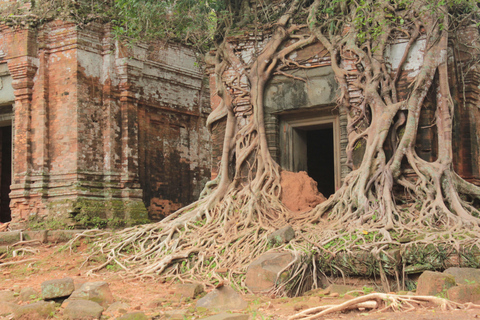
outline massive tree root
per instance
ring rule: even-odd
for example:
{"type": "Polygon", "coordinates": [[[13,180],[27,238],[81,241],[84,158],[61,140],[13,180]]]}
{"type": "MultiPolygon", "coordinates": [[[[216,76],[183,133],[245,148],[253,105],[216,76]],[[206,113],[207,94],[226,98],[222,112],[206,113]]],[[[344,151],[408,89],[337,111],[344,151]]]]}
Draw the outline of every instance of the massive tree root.
{"type": "Polygon", "coordinates": [[[355,298],[338,305],[327,305],[311,308],[303,311],[288,318],[288,320],[309,320],[318,319],[323,316],[331,313],[357,309],[366,310],[376,310],[376,312],[393,311],[402,311],[406,312],[414,310],[419,307],[431,304],[440,307],[442,311],[446,311],[458,309],[463,309],[480,308],[480,305],[470,304],[462,304],[454,302],[441,298],[429,296],[396,295],[380,293],[372,293],[367,295],[355,298]]]}
{"type": "MultiPolygon", "coordinates": [[[[210,116],[207,125],[211,126],[217,120],[227,118],[219,176],[207,185],[198,201],[176,212],[161,222],[123,230],[97,242],[95,254],[106,254],[107,261],[92,271],[117,263],[129,276],[146,277],[156,274],[169,278],[204,280],[213,285],[225,278],[241,287],[246,266],[262,253],[272,248],[267,238],[268,234],[288,223],[297,231],[297,238],[288,244],[279,246],[277,250],[290,249],[302,254],[303,258],[290,266],[291,277],[277,288],[277,293],[292,292],[298,294],[307,289],[304,279],[310,278],[310,286],[316,286],[321,266],[328,264],[342,274],[341,268],[330,263],[340,251],[350,253],[355,250],[370,252],[378,259],[378,271],[385,281],[386,275],[381,257],[390,249],[404,247],[400,238],[409,237],[411,245],[442,245],[479,247],[479,211],[469,201],[480,198],[480,188],[465,181],[453,172],[452,157],[452,122],[454,106],[449,89],[447,69],[448,30],[451,24],[446,6],[435,5],[434,11],[428,1],[414,1],[407,9],[402,3],[367,0],[360,5],[338,1],[307,1],[290,1],[273,27],[273,31],[250,62],[243,61],[226,38],[218,44],[215,60],[216,88],[222,102],[210,116]],[[281,202],[280,168],[268,151],[263,108],[265,86],[275,73],[292,77],[285,71],[292,66],[302,67],[289,55],[318,41],[330,52],[332,66],[341,91],[337,106],[348,116],[348,138],[347,155],[351,164],[353,152],[360,140],[366,143],[362,163],[346,177],[342,187],[326,201],[310,212],[294,216],[281,202]],[[438,154],[434,161],[421,160],[415,149],[420,113],[430,90],[436,95],[435,125],[437,134],[438,154]],[[424,59],[417,76],[411,82],[408,97],[400,99],[396,86],[412,47],[418,41],[425,42],[424,59]],[[391,41],[403,33],[408,42],[399,65],[394,69],[387,66],[385,56],[391,41]],[[239,116],[237,106],[247,100],[248,108],[239,116]],[[306,25],[296,23],[294,18],[308,15],[306,25]],[[351,92],[360,93],[361,99],[351,96],[351,92]]],[[[395,272],[398,283],[402,271],[397,268],[395,272]]],[[[470,18],[478,14],[478,8],[470,14],[470,18]]]]}
{"type": "MultiPolygon", "coordinates": [[[[459,190],[456,186],[460,178],[453,173],[451,136],[453,112],[453,103],[449,89],[447,69],[448,30],[441,27],[449,24],[447,15],[428,13],[422,23],[407,14],[403,18],[411,20],[411,37],[401,63],[405,63],[411,44],[422,34],[427,34],[423,65],[413,84],[413,89],[405,101],[398,101],[395,83],[402,69],[402,64],[398,66],[393,79],[383,57],[389,37],[397,30],[392,25],[384,24],[378,38],[366,41],[361,49],[349,33],[336,43],[322,34],[321,29],[312,30],[331,53],[333,66],[342,88],[341,105],[348,107],[349,123],[349,141],[347,152],[351,159],[353,149],[359,140],[366,140],[366,148],[361,166],[346,178],[343,186],[328,203],[322,204],[317,210],[317,219],[326,213],[343,225],[359,226],[369,222],[371,227],[389,230],[399,227],[432,227],[443,226],[460,228],[467,224],[479,225],[480,219],[472,215],[476,210],[460,197],[459,191],[472,197],[478,198],[479,187],[463,182],[466,188],[459,190]],[[435,120],[438,143],[438,158],[433,162],[424,161],[416,154],[415,145],[421,109],[426,96],[432,85],[436,85],[437,105],[435,120]],[[421,209],[401,211],[396,203],[394,185],[401,186],[413,201],[421,204],[421,209]],[[359,70],[349,70],[336,62],[341,61],[346,66],[344,57],[348,57],[348,53],[352,53],[359,70]],[[363,93],[363,99],[359,102],[350,103],[349,91],[353,88],[363,93]],[[392,154],[387,156],[385,148],[387,139],[393,141],[392,154]],[[414,171],[413,177],[408,177],[405,173],[406,165],[414,171]],[[355,77],[355,81],[348,86],[346,76],[355,77]],[[400,136],[399,128],[403,129],[400,136]]],[[[383,19],[390,13],[395,13],[395,8],[385,4],[377,4],[382,9],[378,18],[383,19]]],[[[421,11],[423,3],[419,1],[417,10],[412,10],[411,14],[421,11]]],[[[320,1],[316,1],[315,11],[320,5],[320,1]]],[[[313,20],[318,15],[312,13],[313,20]]]]}

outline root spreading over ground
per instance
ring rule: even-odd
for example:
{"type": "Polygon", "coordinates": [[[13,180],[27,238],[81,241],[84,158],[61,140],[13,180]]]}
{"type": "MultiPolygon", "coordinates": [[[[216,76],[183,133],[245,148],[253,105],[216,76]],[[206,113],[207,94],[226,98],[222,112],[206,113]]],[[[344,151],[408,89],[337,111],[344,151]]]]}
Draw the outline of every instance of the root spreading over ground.
{"type": "MultiPolygon", "coordinates": [[[[103,231],[89,230],[80,236],[94,238],[96,243],[92,256],[105,255],[106,262],[91,272],[115,263],[124,270],[126,276],[139,277],[159,276],[184,281],[202,281],[213,286],[220,281],[227,281],[243,289],[246,268],[256,257],[269,250],[292,250],[297,258],[288,268],[289,277],[273,290],[278,294],[298,294],[318,285],[318,279],[322,273],[342,275],[346,267],[336,260],[340,255],[363,251],[375,257],[365,269],[369,272],[380,275],[389,290],[387,277],[392,276],[400,289],[404,284],[404,265],[407,258],[393,259],[395,249],[406,258],[406,252],[425,247],[447,256],[453,252],[459,255],[466,250],[480,252],[479,210],[474,205],[480,198],[480,188],[465,181],[452,170],[452,127],[454,104],[450,93],[448,75],[448,50],[449,32],[477,18],[479,9],[472,1],[461,1],[462,10],[429,1],[362,1],[358,4],[350,1],[307,1],[293,0],[276,7],[274,15],[267,14],[272,7],[266,6],[265,16],[277,17],[263,41],[258,43],[251,62],[246,63],[225,36],[218,41],[215,59],[216,91],[222,102],[210,115],[207,125],[211,127],[220,120],[226,121],[222,158],[218,177],[207,184],[199,200],[157,223],[133,227],[97,238],[103,231]],[[348,118],[348,138],[347,155],[351,163],[353,153],[360,140],[366,147],[360,167],[350,172],[337,192],[312,210],[296,213],[286,207],[280,200],[282,192],[281,169],[269,153],[264,120],[264,92],[267,82],[276,74],[289,76],[288,69],[305,67],[294,60],[294,53],[318,42],[329,52],[333,69],[340,88],[338,107],[348,118]],[[427,94],[433,90],[436,100],[434,122],[439,155],[433,162],[419,158],[415,148],[420,116],[427,94]],[[405,98],[399,99],[398,80],[411,49],[419,40],[425,43],[423,62],[405,98]],[[399,65],[394,71],[387,65],[385,56],[392,41],[400,37],[408,41],[399,65]],[[288,224],[296,230],[296,238],[287,244],[276,244],[268,242],[268,234],[288,224]],[[241,101],[248,101],[249,116],[238,116],[236,106],[241,101]],[[361,99],[351,96],[352,92],[360,93],[361,99]]],[[[380,303],[382,299],[392,300],[388,308],[422,302],[423,297],[386,296],[378,294],[369,297],[380,303]]],[[[416,263],[434,264],[427,259],[416,263]]],[[[471,267],[479,263],[471,259],[471,267]]],[[[367,302],[363,296],[357,303],[367,302]]]]}
{"type": "Polygon", "coordinates": [[[371,310],[378,309],[377,312],[392,311],[402,311],[406,312],[414,310],[420,306],[425,306],[429,304],[432,304],[440,307],[442,311],[461,309],[480,308],[480,305],[470,304],[463,304],[457,303],[441,298],[430,296],[422,296],[400,295],[377,293],[372,293],[367,295],[350,300],[338,305],[326,305],[308,309],[289,317],[288,320],[308,320],[319,319],[323,316],[332,313],[355,309],[364,310],[371,310]]]}

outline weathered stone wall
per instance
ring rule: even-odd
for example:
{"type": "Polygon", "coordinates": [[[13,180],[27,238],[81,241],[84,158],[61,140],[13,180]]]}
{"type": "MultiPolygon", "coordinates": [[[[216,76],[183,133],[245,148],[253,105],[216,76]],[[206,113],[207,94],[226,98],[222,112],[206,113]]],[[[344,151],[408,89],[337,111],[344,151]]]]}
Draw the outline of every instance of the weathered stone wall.
{"type": "Polygon", "coordinates": [[[170,45],[145,48],[137,47],[133,54],[135,62],[131,58],[124,60],[142,72],[142,76],[131,81],[133,87],[138,88],[137,94],[140,98],[138,106],[139,140],[139,172],[140,182],[144,191],[144,198],[151,218],[157,220],[196,200],[211,174],[211,153],[210,136],[205,126],[206,117],[210,111],[204,79],[204,74],[195,66],[197,62],[194,53],[179,46],[170,45]]]}
{"type": "Polygon", "coordinates": [[[114,39],[109,24],[92,23],[81,28],[72,23],[53,21],[37,29],[15,30],[2,26],[0,30],[0,67],[8,65],[14,91],[14,162],[11,198],[12,220],[16,223],[33,215],[65,217],[67,213],[81,214],[83,222],[89,222],[96,217],[120,223],[127,220],[145,220],[147,209],[151,219],[159,219],[195,199],[210,176],[210,139],[204,124],[209,108],[201,70],[196,67],[194,54],[187,48],[171,45],[156,46],[149,45],[123,46],[114,39]]]}

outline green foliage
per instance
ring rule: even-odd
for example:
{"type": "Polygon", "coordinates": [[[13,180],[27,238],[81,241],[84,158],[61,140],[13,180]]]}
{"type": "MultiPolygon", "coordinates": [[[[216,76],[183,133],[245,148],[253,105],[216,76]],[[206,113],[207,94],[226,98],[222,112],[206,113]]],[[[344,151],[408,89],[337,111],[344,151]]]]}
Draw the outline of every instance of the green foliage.
{"type": "Polygon", "coordinates": [[[188,261],[184,260],[181,263],[180,268],[180,272],[183,273],[187,272],[189,268],[188,269],[187,262],[188,261]]]}
{"type": "Polygon", "coordinates": [[[1,21],[6,23],[7,25],[31,28],[36,27],[46,22],[58,19],[75,22],[79,24],[85,24],[96,20],[109,21],[114,14],[113,0],[98,0],[94,1],[88,0],[78,0],[74,1],[68,0],[40,0],[36,1],[22,0],[11,2],[1,6],[2,12],[1,21]]]}
{"type": "Polygon", "coordinates": [[[224,1],[188,0],[166,0],[162,1],[152,0],[115,0],[114,5],[116,16],[114,29],[117,35],[126,37],[135,40],[144,40],[159,39],[172,40],[192,45],[200,49],[208,49],[209,44],[213,38],[217,23],[218,15],[224,13],[225,7],[224,1]]]}
{"type": "Polygon", "coordinates": [[[345,16],[346,12],[346,7],[347,1],[345,0],[333,0],[329,1],[323,1],[321,2],[317,12],[318,12],[319,18],[322,18],[323,20],[327,20],[334,17],[339,17],[345,16]]]}
{"type": "Polygon", "coordinates": [[[2,5],[2,13],[1,20],[10,26],[29,28],[35,28],[47,22],[57,19],[75,22],[80,25],[84,25],[93,21],[110,22],[116,36],[122,39],[127,39],[131,42],[156,40],[173,41],[191,45],[202,51],[209,49],[215,33],[219,15],[223,18],[229,17],[225,9],[229,1],[217,0],[161,0],[98,0],[94,1],[88,0],[42,0],[34,1],[20,0],[2,5]]]}
{"type": "MultiPolygon", "coordinates": [[[[348,0],[332,0],[328,1],[321,1],[320,5],[316,12],[317,26],[331,41],[334,36],[344,37],[346,28],[352,27],[355,32],[355,38],[358,45],[362,45],[367,42],[375,42],[384,34],[385,26],[398,28],[398,30],[409,30],[414,24],[415,20],[421,20],[422,14],[435,15],[442,18],[444,14],[444,7],[446,7],[452,22],[454,24],[461,20],[465,21],[468,20],[480,27],[480,5],[478,1],[474,0],[429,0],[425,1],[413,0],[394,0],[387,2],[383,1],[361,0],[353,2],[348,0]]],[[[439,21],[440,29],[447,28],[439,21]]],[[[314,28],[313,21],[309,21],[309,26],[314,28]]],[[[375,47],[371,48],[374,52],[375,47]]]]}
{"type": "MultiPolygon", "coordinates": [[[[86,24],[92,21],[111,22],[116,36],[131,42],[157,40],[180,42],[192,46],[202,53],[209,50],[215,38],[219,39],[246,30],[268,28],[284,13],[291,1],[261,1],[256,9],[249,1],[235,0],[143,0],[42,0],[34,1],[20,0],[3,6],[1,20],[9,25],[25,27],[34,27],[55,19],[74,21],[80,24],[86,24]]],[[[361,0],[353,2],[349,0],[328,0],[320,2],[316,11],[317,21],[322,32],[327,35],[342,35],[346,27],[351,26],[356,30],[356,41],[360,44],[378,39],[383,33],[383,26],[387,25],[401,28],[412,25],[411,14],[415,7],[419,7],[419,0],[391,0],[387,8],[386,2],[369,0],[361,0]]],[[[475,0],[426,0],[422,9],[437,12],[445,5],[453,18],[466,17],[480,26],[479,3],[475,0]]],[[[298,10],[297,16],[292,20],[299,24],[305,24],[306,10],[298,10]]],[[[312,1],[304,1],[303,6],[308,7],[312,1]]],[[[314,21],[308,21],[312,28],[314,21]]]]}

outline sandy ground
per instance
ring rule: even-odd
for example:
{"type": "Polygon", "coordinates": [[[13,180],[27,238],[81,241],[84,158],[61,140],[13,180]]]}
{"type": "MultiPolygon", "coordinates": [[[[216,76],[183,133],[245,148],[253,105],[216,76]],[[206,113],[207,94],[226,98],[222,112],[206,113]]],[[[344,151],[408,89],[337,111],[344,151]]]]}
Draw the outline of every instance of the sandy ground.
{"type": "MultiPolygon", "coordinates": [[[[146,281],[123,279],[121,272],[112,270],[104,270],[93,276],[86,276],[86,273],[93,264],[81,265],[85,260],[87,249],[85,245],[80,246],[75,253],[61,249],[62,245],[42,245],[34,247],[39,252],[19,257],[3,259],[2,263],[27,259],[35,259],[35,260],[9,266],[0,266],[0,290],[13,290],[18,293],[22,287],[31,287],[40,292],[42,282],[47,280],[71,277],[78,283],[89,281],[105,281],[109,283],[112,292],[116,300],[126,302],[131,306],[128,312],[142,311],[152,319],[164,319],[164,311],[179,309],[188,309],[185,319],[201,319],[209,314],[195,311],[195,301],[183,302],[178,300],[174,295],[174,283],[163,283],[154,279],[150,279],[146,281]]],[[[247,310],[242,312],[249,314],[251,319],[286,319],[300,310],[326,304],[337,304],[347,300],[343,297],[323,297],[316,295],[292,298],[274,298],[263,295],[245,295],[245,299],[250,303],[247,310]]],[[[454,319],[459,320],[480,318],[480,310],[463,310],[444,312],[434,308],[426,308],[407,313],[403,312],[372,313],[356,311],[345,313],[330,314],[320,319],[384,319],[407,320],[445,319],[454,319]]]]}

